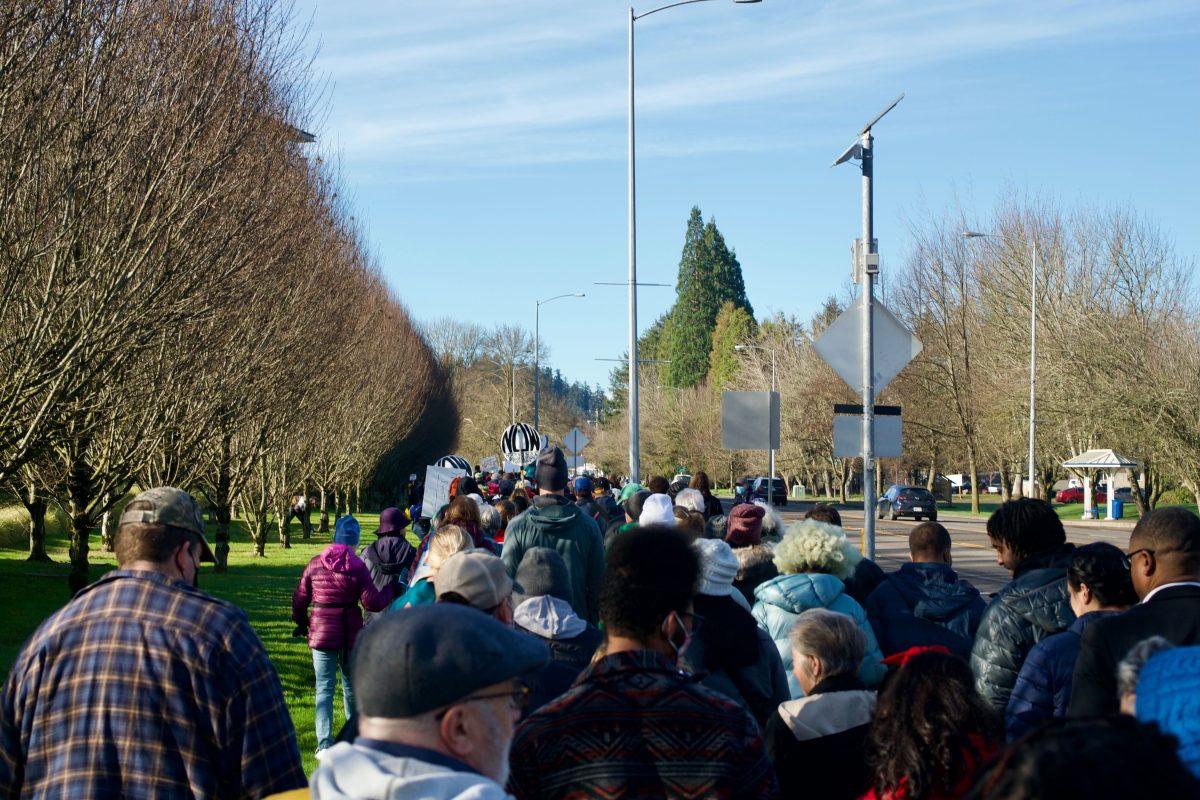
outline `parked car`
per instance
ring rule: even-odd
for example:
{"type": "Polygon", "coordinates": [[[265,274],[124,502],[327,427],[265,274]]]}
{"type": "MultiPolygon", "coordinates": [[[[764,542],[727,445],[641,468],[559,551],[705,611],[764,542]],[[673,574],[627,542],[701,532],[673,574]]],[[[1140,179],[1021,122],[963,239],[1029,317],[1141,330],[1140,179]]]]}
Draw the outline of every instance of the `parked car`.
{"type": "MultiPolygon", "coordinates": [[[[768,477],[758,476],[753,482],[749,497],[751,501],[758,499],[767,500],[768,494],[768,477]]],[[[787,506],[787,492],[785,480],[776,477],[772,490],[772,501],[775,506],[787,506]]]]}
{"type": "Polygon", "coordinates": [[[892,521],[902,516],[910,516],[917,520],[923,519],[937,520],[936,500],[930,492],[923,487],[899,485],[890,486],[877,502],[877,514],[881,520],[886,514],[892,521]]]}
{"type": "MultiPolygon", "coordinates": [[[[1083,487],[1075,486],[1061,490],[1055,494],[1055,501],[1063,504],[1078,503],[1084,503],[1084,492],[1083,487]]],[[[1093,499],[1096,504],[1102,504],[1107,502],[1107,494],[1102,490],[1097,489],[1093,491],[1093,499]]],[[[1120,489],[1115,497],[1121,498],[1120,489]]],[[[1132,499],[1130,497],[1121,499],[1132,499]]]]}

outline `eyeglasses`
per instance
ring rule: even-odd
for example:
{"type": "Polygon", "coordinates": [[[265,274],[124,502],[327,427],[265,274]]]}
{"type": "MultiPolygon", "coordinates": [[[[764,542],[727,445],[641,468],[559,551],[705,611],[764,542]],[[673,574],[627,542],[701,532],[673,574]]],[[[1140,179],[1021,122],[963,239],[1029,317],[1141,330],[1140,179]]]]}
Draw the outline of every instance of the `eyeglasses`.
{"type": "Polygon", "coordinates": [[[513,710],[522,711],[530,704],[532,690],[527,686],[522,685],[515,689],[510,691],[468,696],[455,702],[435,715],[435,719],[442,720],[454,706],[481,700],[504,698],[508,698],[510,706],[513,710]]]}
{"type": "Polygon", "coordinates": [[[1155,550],[1150,548],[1143,548],[1127,553],[1123,554],[1123,562],[1125,569],[1131,569],[1133,557],[1141,553],[1146,553],[1151,558],[1155,558],[1155,550]]]}

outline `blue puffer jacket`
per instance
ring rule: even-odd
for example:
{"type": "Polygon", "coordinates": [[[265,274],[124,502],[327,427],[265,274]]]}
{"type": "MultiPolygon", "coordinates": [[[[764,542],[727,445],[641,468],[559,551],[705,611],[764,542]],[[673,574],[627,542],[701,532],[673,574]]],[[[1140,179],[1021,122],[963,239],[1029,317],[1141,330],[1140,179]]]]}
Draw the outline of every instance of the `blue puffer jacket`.
{"type": "Polygon", "coordinates": [[[1005,726],[1009,741],[1013,741],[1049,719],[1067,715],[1074,669],[1085,628],[1096,621],[1123,612],[1117,611],[1096,611],[1077,617],[1066,631],[1045,638],[1031,649],[1019,673],[1005,712],[1005,726]]]}
{"type": "Polygon", "coordinates": [[[886,671],[876,639],[862,607],[845,593],[843,581],[831,575],[810,573],[780,575],[762,584],[755,589],[756,602],[752,612],[760,627],[770,635],[780,653],[787,675],[791,698],[796,699],[805,696],[792,671],[793,666],[789,635],[796,618],[801,612],[814,608],[823,608],[850,616],[864,633],[868,644],[858,677],[871,688],[880,683],[886,671]]]}
{"type": "Polygon", "coordinates": [[[953,569],[942,563],[906,563],[897,571],[890,574],[871,594],[864,607],[884,655],[888,656],[919,645],[943,645],[964,659],[969,658],[974,636],[986,604],[975,587],[959,578],[953,569]]]}

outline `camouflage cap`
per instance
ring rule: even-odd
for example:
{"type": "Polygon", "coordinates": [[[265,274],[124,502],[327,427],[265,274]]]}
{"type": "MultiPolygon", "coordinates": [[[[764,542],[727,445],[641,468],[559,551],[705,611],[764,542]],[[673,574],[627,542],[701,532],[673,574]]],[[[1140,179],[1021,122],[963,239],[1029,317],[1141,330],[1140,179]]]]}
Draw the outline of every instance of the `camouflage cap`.
{"type": "Polygon", "coordinates": [[[205,537],[205,527],[200,505],[189,493],[177,488],[164,486],[152,488],[137,495],[130,503],[145,503],[151,505],[150,509],[125,510],[120,517],[119,525],[143,523],[166,525],[187,531],[197,536],[200,541],[202,552],[200,560],[204,562],[216,562],[215,557],[205,537]]]}

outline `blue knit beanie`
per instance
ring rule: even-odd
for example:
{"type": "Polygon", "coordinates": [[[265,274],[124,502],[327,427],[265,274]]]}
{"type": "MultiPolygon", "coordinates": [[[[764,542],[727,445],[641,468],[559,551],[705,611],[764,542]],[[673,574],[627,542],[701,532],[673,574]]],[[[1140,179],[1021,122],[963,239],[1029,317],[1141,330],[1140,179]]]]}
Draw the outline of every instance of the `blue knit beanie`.
{"type": "Polygon", "coordinates": [[[352,547],[357,547],[360,540],[360,524],[357,519],[352,516],[349,515],[338,518],[335,526],[334,543],[345,545],[352,547]]]}
{"type": "Polygon", "coordinates": [[[1139,720],[1157,723],[1160,729],[1179,738],[1179,757],[1192,773],[1200,778],[1200,645],[1166,650],[1151,657],[1143,667],[1139,676],[1136,694],[1136,715],[1139,720]]]}

